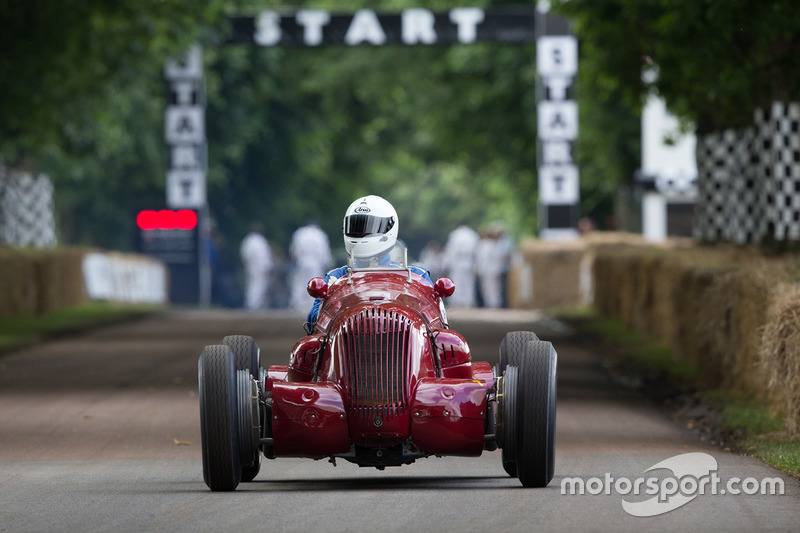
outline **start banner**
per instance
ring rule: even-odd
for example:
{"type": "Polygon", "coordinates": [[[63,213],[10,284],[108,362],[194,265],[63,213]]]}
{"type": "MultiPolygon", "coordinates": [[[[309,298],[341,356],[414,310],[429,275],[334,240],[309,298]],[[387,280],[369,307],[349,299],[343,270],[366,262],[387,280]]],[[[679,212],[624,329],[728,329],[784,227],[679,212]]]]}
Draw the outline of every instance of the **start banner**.
{"type": "Polygon", "coordinates": [[[255,16],[239,16],[231,18],[232,32],[230,42],[252,44],[268,47],[276,46],[365,45],[425,45],[469,43],[487,41],[510,43],[535,42],[537,10],[532,7],[498,8],[456,7],[444,12],[436,12],[422,8],[411,8],[398,13],[383,13],[368,9],[361,9],[353,14],[339,14],[317,9],[304,9],[288,14],[266,9],[255,16]]]}

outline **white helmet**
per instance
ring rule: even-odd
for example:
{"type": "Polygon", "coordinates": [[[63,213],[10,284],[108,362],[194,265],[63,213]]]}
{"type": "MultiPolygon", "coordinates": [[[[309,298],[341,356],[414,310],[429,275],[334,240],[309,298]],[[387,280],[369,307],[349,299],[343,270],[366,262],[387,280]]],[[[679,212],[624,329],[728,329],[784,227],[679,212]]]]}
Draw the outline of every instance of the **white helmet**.
{"type": "Polygon", "coordinates": [[[346,250],[356,258],[362,259],[382,255],[393,248],[397,240],[399,226],[397,213],[391,204],[382,197],[371,195],[356,199],[348,208],[344,216],[343,227],[344,242],[346,250]]]}

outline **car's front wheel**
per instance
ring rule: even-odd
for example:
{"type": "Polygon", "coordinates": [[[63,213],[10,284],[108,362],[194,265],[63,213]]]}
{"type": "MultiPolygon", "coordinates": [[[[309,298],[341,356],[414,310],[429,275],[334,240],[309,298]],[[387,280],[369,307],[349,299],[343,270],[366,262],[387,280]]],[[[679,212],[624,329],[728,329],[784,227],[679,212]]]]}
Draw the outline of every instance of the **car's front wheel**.
{"type": "Polygon", "coordinates": [[[518,476],[524,487],[546,487],[553,478],[555,461],[556,403],[557,354],[551,342],[531,341],[527,345],[519,370],[517,396],[519,400],[517,438],[516,468],[518,476]]]}
{"type": "MultiPolygon", "coordinates": [[[[499,371],[500,375],[506,374],[507,367],[511,365],[519,368],[521,359],[523,358],[528,343],[532,341],[539,341],[538,337],[534,332],[526,331],[513,331],[507,333],[504,337],[499,347],[499,371]]],[[[512,477],[517,477],[517,471],[515,455],[509,451],[508,447],[502,448],[502,465],[505,472],[512,477]]],[[[509,386],[514,387],[514,395],[516,392],[516,379],[506,381],[513,383],[509,386]]]]}
{"type": "Polygon", "coordinates": [[[203,472],[204,481],[212,491],[234,491],[241,479],[242,471],[240,458],[237,389],[236,376],[234,368],[234,356],[228,346],[221,345],[205,346],[198,362],[198,375],[202,452],[203,472]]]}
{"type": "MultiPolygon", "coordinates": [[[[245,377],[239,376],[236,381],[240,397],[239,401],[241,433],[240,442],[242,470],[241,481],[246,482],[252,481],[259,474],[262,460],[258,442],[259,430],[255,429],[256,439],[253,444],[249,435],[252,429],[267,421],[259,421],[257,401],[256,402],[256,416],[251,416],[251,384],[245,377]]],[[[234,357],[234,365],[237,372],[247,370],[251,379],[259,380],[260,374],[260,349],[255,341],[251,336],[239,335],[231,335],[224,337],[221,344],[230,347],[234,357]]]]}

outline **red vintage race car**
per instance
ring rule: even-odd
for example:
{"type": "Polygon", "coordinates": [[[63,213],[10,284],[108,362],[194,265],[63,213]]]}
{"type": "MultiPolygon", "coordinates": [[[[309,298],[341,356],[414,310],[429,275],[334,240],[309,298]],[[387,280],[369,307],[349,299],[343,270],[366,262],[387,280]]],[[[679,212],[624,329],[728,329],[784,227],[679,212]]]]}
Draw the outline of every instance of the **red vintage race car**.
{"type": "Polygon", "coordinates": [[[346,275],[330,283],[316,277],[307,284],[310,295],[323,300],[313,332],[299,340],[292,350],[288,365],[275,365],[266,370],[260,367],[258,346],[251,337],[239,335],[226,336],[220,345],[206,346],[199,358],[198,368],[204,481],[212,491],[232,491],[241,481],[252,481],[260,471],[262,455],[268,458],[295,457],[341,459],[366,467],[401,466],[429,456],[479,456],[485,450],[502,449],[502,467],[526,487],[545,487],[554,474],[557,354],[551,343],[539,340],[532,331],[509,332],[501,342],[499,365],[473,361],[466,339],[448,326],[443,299],[453,294],[455,287],[450,278],[440,278],[432,285],[401,261],[388,267],[348,268],[346,275]]]}

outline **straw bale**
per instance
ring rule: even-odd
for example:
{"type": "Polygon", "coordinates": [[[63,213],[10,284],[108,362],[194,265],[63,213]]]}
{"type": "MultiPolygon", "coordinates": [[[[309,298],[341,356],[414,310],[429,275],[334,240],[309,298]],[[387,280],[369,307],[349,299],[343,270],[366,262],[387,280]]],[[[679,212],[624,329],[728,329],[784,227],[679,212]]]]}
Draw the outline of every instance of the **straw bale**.
{"type": "Polygon", "coordinates": [[[31,254],[32,262],[38,288],[36,314],[42,314],[57,308],[58,287],[61,282],[60,273],[57,267],[57,259],[55,255],[50,252],[46,252],[42,251],[31,254]]]}
{"type": "Polygon", "coordinates": [[[568,242],[531,240],[521,242],[520,250],[524,263],[529,267],[528,271],[531,277],[529,281],[532,288],[532,299],[529,303],[530,307],[537,309],[549,309],[561,307],[572,307],[581,304],[580,266],[583,258],[587,251],[585,244],[578,240],[568,242]]]}
{"type": "Polygon", "coordinates": [[[737,384],[764,402],[774,401],[768,392],[769,374],[760,361],[760,347],[762,339],[762,332],[766,323],[772,295],[776,289],[788,275],[783,265],[768,265],[762,261],[747,269],[747,275],[742,277],[740,288],[740,296],[736,312],[737,325],[740,337],[738,365],[734,370],[737,384]]]}
{"type": "Polygon", "coordinates": [[[767,315],[767,321],[762,331],[762,340],[759,352],[762,365],[769,377],[769,385],[782,395],[785,421],[785,427],[790,436],[800,436],[800,285],[786,283],[775,289],[767,315]]]}
{"type": "Polygon", "coordinates": [[[32,315],[44,313],[55,309],[75,306],[85,301],[83,289],[82,259],[84,251],[79,249],[37,250],[2,248],[0,252],[0,316],[32,315]]]}
{"type": "Polygon", "coordinates": [[[647,309],[643,310],[644,329],[663,344],[670,345],[675,341],[677,326],[675,318],[676,313],[675,296],[680,275],[680,270],[676,261],[666,254],[653,255],[648,264],[648,278],[652,284],[649,288],[648,305],[647,309]]]}
{"type": "Polygon", "coordinates": [[[626,324],[673,347],[677,359],[691,362],[699,371],[704,386],[720,387],[742,390],[763,400],[778,402],[787,415],[787,426],[800,433],[800,287],[786,281],[798,278],[798,262],[795,256],[764,257],[756,247],[698,246],[686,241],[673,241],[656,247],[607,239],[594,248],[595,307],[600,314],[618,317],[626,324]]]}
{"type": "Polygon", "coordinates": [[[710,281],[701,295],[702,311],[698,319],[698,331],[709,351],[705,354],[698,354],[697,365],[712,384],[730,387],[736,385],[736,371],[739,367],[741,337],[736,318],[737,310],[741,302],[740,288],[744,274],[739,271],[720,270],[711,274],[710,281]]]}
{"type": "Polygon", "coordinates": [[[86,250],[77,248],[66,248],[58,251],[58,257],[57,266],[61,282],[59,285],[56,300],[58,307],[74,307],[83,303],[88,300],[84,289],[83,268],[82,270],[83,260],[86,250]]]}
{"type": "Polygon", "coordinates": [[[35,270],[28,254],[8,248],[3,248],[0,252],[0,316],[31,315],[36,313],[39,287],[36,281],[35,270]]]}
{"type": "Polygon", "coordinates": [[[711,288],[718,271],[704,267],[689,267],[685,267],[680,277],[675,305],[677,324],[677,333],[676,354],[678,358],[693,363],[700,371],[708,385],[717,385],[721,381],[717,354],[713,349],[713,338],[708,329],[710,324],[716,321],[715,313],[707,307],[707,302],[713,291],[711,288]]]}

